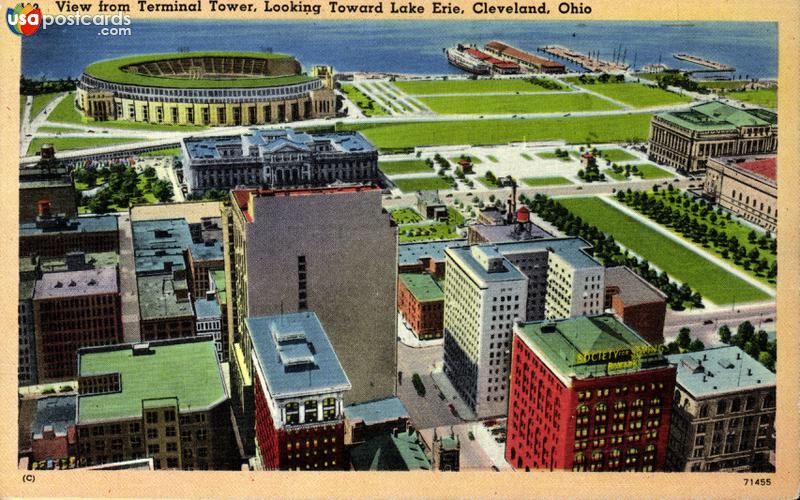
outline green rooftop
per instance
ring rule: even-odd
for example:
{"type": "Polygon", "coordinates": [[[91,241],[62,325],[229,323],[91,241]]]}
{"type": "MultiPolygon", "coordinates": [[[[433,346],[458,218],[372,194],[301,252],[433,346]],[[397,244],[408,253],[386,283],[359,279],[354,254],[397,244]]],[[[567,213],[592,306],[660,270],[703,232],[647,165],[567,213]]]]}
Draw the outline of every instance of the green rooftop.
{"type": "Polygon", "coordinates": [[[564,378],[574,377],[581,378],[603,376],[626,371],[636,371],[648,368],[666,366],[666,362],[658,346],[652,346],[632,330],[611,314],[590,317],[581,317],[552,321],[539,321],[518,325],[516,328],[523,341],[536,352],[545,357],[547,362],[564,378]]]}
{"type": "Polygon", "coordinates": [[[213,340],[150,343],[151,354],[133,355],[132,344],[82,350],[79,354],[79,376],[120,373],[121,392],[79,396],[78,407],[78,424],[96,421],[115,420],[141,416],[143,400],[166,398],[177,398],[180,412],[204,410],[214,406],[228,397],[224,386],[213,340]]]}
{"type": "Polygon", "coordinates": [[[217,270],[212,272],[212,277],[214,284],[219,303],[224,305],[227,301],[227,296],[225,275],[224,270],[217,270]]]}
{"type": "Polygon", "coordinates": [[[692,107],[687,111],[667,112],[656,115],[661,119],[695,131],[722,130],[734,130],[743,126],[765,126],[777,124],[777,115],[771,111],[760,109],[741,109],[720,102],[712,101],[692,107]]]}
{"type": "Polygon", "coordinates": [[[263,59],[294,59],[291,55],[256,52],[239,52],[207,51],[205,52],[194,52],[138,55],[96,62],[86,67],[83,73],[98,79],[115,83],[156,87],[199,88],[246,88],[279,86],[295,84],[309,81],[316,78],[305,75],[291,75],[287,76],[219,79],[207,78],[185,78],[170,76],[147,75],[125,70],[126,66],[150,62],[203,57],[217,57],[263,59]]]}
{"type": "Polygon", "coordinates": [[[400,432],[379,435],[351,449],[351,459],[354,469],[358,471],[400,471],[431,470],[430,462],[425,454],[416,431],[404,431],[400,432]]]}
{"type": "Polygon", "coordinates": [[[438,301],[444,300],[444,291],[437,281],[433,279],[431,275],[427,273],[401,273],[399,277],[417,301],[421,302],[438,301]]]}

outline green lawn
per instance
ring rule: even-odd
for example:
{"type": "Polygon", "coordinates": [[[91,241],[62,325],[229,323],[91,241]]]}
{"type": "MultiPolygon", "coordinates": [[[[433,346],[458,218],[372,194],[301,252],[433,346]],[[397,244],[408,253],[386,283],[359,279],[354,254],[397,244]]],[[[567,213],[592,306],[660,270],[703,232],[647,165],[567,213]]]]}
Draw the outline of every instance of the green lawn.
{"type": "Polygon", "coordinates": [[[338,125],[336,130],[360,130],[380,149],[404,149],[428,145],[469,144],[497,144],[522,141],[563,140],[571,144],[625,142],[632,140],[642,141],[647,139],[652,115],[648,113],[595,117],[544,118],[525,120],[469,120],[425,122],[357,124],[338,125]]]}
{"type": "Polygon", "coordinates": [[[379,162],[379,169],[388,175],[404,174],[422,172],[432,172],[432,170],[424,160],[407,160],[405,161],[383,161],[379,162]]]}
{"type": "Polygon", "coordinates": [[[692,102],[690,97],[684,96],[653,86],[636,83],[596,83],[592,84],[582,85],[583,87],[633,107],[640,108],[692,102]]]}
{"type": "Polygon", "coordinates": [[[531,156],[526,153],[520,153],[520,156],[524,159],[530,161],[534,160],[533,159],[531,156]]]}
{"type": "Polygon", "coordinates": [[[81,129],[78,129],[70,127],[52,126],[42,126],[37,129],[37,131],[42,132],[54,132],[52,133],[59,132],[82,132],[81,129]]]}
{"type": "Polygon", "coordinates": [[[437,176],[433,177],[423,177],[409,178],[393,180],[393,182],[402,192],[413,192],[427,190],[439,190],[452,188],[451,183],[447,180],[437,176]]]}
{"type": "Polygon", "coordinates": [[[74,105],[75,91],[68,93],[68,94],[53,110],[48,117],[48,121],[57,122],[61,122],[81,124],[85,123],[83,117],[74,105]]]}
{"type": "Polygon", "coordinates": [[[612,110],[620,108],[605,100],[586,93],[564,93],[562,94],[523,95],[490,95],[466,99],[462,96],[422,97],[418,99],[433,111],[440,114],[492,114],[568,112],[581,111],[612,110]]]}
{"type": "Polygon", "coordinates": [[[569,157],[570,156],[563,156],[561,157],[557,156],[555,152],[540,152],[535,155],[542,159],[558,159],[562,161],[568,162],[571,161],[569,157]]]}
{"type": "Polygon", "coordinates": [[[450,161],[456,164],[461,160],[464,159],[469,160],[474,166],[483,162],[477,157],[468,155],[463,155],[463,159],[461,156],[453,157],[449,158],[450,161]]]}
{"type": "Polygon", "coordinates": [[[359,107],[366,116],[385,116],[389,113],[381,107],[378,103],[370,98],[353,85],[343,84],[340,87],[341,91],[352,101],[359,107]]]}
{"type": "Polygon", "coordinates": [[[177,156],[181,155],[181,148],[167,148],[159,149],[138,154],[140,156],[146,157],[149,156],[177,156]]]}
{"type": "Polygon", "coordinates": [[[492,189],[499,189],[499,186],[489,181],[487,178],[483,177],[476,177],[476,178],[481,184],[487,188],[492,189]]]}
{"type": "Polygon", "coordinates": [[[568,179],[564,177],[531,177],[529,178],[523,178],[522,180],[526,185],[531,186],[542,186],[565,185],[569,185],[574,183],[568,179]]]}
{"type": "Polygon", "coordinates": [[[612,162],[628,161],[637,159],[637,157],[631,154],[624,150],[620,149],[608,149],[604,150],[600,150],[599,152],[604,160],[606,159],[612,162]]]}
{"type": "Polygon", "coordinates": [[[495,156],[491,155],[487,155],[487,159],[494,163],[498,163],[499,161],[495,156]]]}
{"type": "Polygon", "coordinates": [[[406,207],[402,208],[391,210],[391,216],[393,220],[399,224],[406,224],[419,222],[423,220],[423,218],[417,211],[412,208],[406,207]]]}
{"type": "Polygon", "coordinates": [[[618,242],[666,272],[676,280],[686,283],[710,301],[718,305],[766,300],[770,298],[767,294],[717,265],[636,220],[598,198],[567,198],[558,200],[574,214],[604,232],[613,236],[618,242]]]}
{"type": "Polygon", "coordinates": [[[20,125],[21,126],[22,119],[24,115],[24,111],[27,99],[27,96],[23,95],[20,95],[20,105],[19,109],[20,125]]]}
{"type": "Polygon", "coordinates": [[[457,227],[464,223],[464,217],[458,210],[452,207],[448,207],[448,221],[431,224],[404,225],[399,228],[399,242],[405,242],[427,240],[453,239],[461,237],[456,230],[457,227]]]}
{"type": "Polygon", "coordinates": [[[724,96],[744,102],[768,108],[775,109],[777,108],[777,91],[776,87],[771,89],[762,89],[731,92],[725,93],[724,96]]]}
{"type": "Polygon", "coordinates": [[[710,89],[737,89],[742,88],[749,82],[745,80],[727,80],[725,81],[702,81],[698,82],[704,87],[710,89]]]}
{"type": "Polygon", "coordinates": [[[625,181],[630,179],[626,177],[625,178],[624,172],[620,173],[615,172],[610,168],[602,170],[602,171],[606,176],[618,181],[625,181]]]}
{"type": "MultiPolygon", "coordinates": [[[[434,81],[394,81],[394,85],[407,94],[412,95],[475,93],[514,92],[531,92],[552,91],[527,80],[517,79],[504,79],[502,80],[450,80],[444,81],[440,80],[434,81]]],[[[561,90],[567,90],[562,85],[561,90]]]]}
{"type": "Polygon", "coordinates": [[[50,102],[57,96],[61,93],[55,92],[53,93],[40,94],[34,96],[31,111],[30,117],[31,119],[35,118],[38,113],[50,102]]]}
{"type": "Polygon", "coordinates": [[[122,138],[96,137],[81,137],[77,138],[59,137],[50,137],[46,138],[36,137],[31,141],[26,155],[33,155],[38,153],[42,145],[48,143],[53,144],[56,151],[60,151],[117,144],[136,142],[142,141],[142,138],[122,138]]]}
{"type": "Polygon", "coordinates": [[[642,174],[641,179],[655,179],[670,178],[675,177],[675,175],[663,169],[651,164],[636,164],[640,173],[642,174]]]}

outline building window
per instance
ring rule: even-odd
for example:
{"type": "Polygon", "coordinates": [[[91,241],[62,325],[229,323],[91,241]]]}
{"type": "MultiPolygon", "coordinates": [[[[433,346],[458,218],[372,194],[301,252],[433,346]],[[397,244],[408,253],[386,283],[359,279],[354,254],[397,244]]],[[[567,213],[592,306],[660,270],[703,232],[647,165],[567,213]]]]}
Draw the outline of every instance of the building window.
{"type": "Polygon", "coordinates": [[[317,400],[309,400],[304,403],[305,422],[317,422],[317,400]]]}
{"type": "Polygon", "coordinates": [[[151,444],[153,445],[148,445],[148,454],[150,455],[154,455],[159,453],[160,451],[160,446],[157,444],[151,444]]]}
{"type": "Polygon", "coordinates": [[[174,422],[176,418],[176,414],[174,410],[168,410],[164,411],[164,421],[167,422],[174,422]]]}
{"type": "Polygon", "coordinates": [[[335,398],[325,398],[323,401],[323,420],[330,420],[336,417],[336,402],[335,398]]]}
{"type": "Polygon", "coordinates": [[[158,437],[158,429],[154,428],[151,428],[147,429],[147,438],[150,439],[157,439],[158,437]]]}
{"type": "Polygon", "coordinates": [[[153,411],[151,411],[146,413],[146,422],[149,424],[153,424],[158,423],[159,419],[158,418],[158,413],[153,411]]]}
{"type": "Polygon", "coordinates": [[[299,423],[299,404],[294,402],[290,403],[287,403],[285,407],[285,420],[286,424],[295,424],[299,423]]]}

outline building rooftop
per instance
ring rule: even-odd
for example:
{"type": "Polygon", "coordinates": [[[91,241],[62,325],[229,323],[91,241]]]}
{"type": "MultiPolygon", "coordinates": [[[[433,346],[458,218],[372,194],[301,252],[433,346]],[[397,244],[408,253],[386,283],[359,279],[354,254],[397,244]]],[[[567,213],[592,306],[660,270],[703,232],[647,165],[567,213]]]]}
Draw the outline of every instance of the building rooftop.
{"type": "Polygon", "coordinates": [[[643,338],[612,315],[606,314],[597,316],[519,323],[515,327],[515,332],[561,379],[599,377],[650,368],[668,366],[659,346],[651,346],[643,338]]]}
{"type": "Polygon", "coordinates": [[[173,269],[185,269],[183,251],[192,247],[193,243],[189,226],[186,220],[182,218],[174,218],[172,219],[158,219],[133,221],[132,224],[135,264],[137,274],[146,273],[171,272],[165,269],[165,262],[173,269]]]}
{"type": "Polygon", "coordinates": [[[716,101],[711,101],[691,107],[688,111],[677,111],[661,113],[656,115],[660,118],[695,131],[720,130],[733,130],[745,126],[764,126],[777,124],[777,113],[762,109],[741,109],[716,101]]]}
{"type": "Polygon", "coordinates": [[[33,300],[34,295],[36,280],[32,279],[19,279],[19,300],[33,300]]]}
{"type": "Polygon", "coordinates": [[[618,266],[605,269],[605,287],[618,287],[619,291],[617,295],[626,306],[632,305],[666,301],[666,295],[628,268],[624,266],[618,266]]]}
{"type": "Polygon", "coordinates": [[[134,354],[133,344],[127,344],[80,349],[78,353],[79,377],[104,374],[120,373],[120,390],[116,392],[78,396],[78,424],[97,421],[104,421],[142,416],[143,401],[176,398],[181,412],[202,411],[217,405],[228,398],[213,341],[201,338],[176,340],[149,343],[148,353],[134,354]]]}
{"type": "Polygon", "coordinates": [[[400,273],[399,278],[405,285],[416,300],[421,302],[434,301],[439,301],[444,300],[444,292],[436,280],[435,281],[429,273],[400,273]]]}
{"type": "Polygon", "coordinates": [[[497,267],[490,271],[480,263],[476,257],[472,246],[445,248],[445,254],[450,256],[456,262],[469,274],[477,281],[480,286],[485,286],[489,283],[522,280],[526,277],[512,264],[500,254],[496,247],[489,245],[479,245],[480,249],[478,253],[488,259],[497,261],[497,267]]]}
{"type": "Polygon", "coordinates": [[[222,242],[214,241],[209,241],[202,243],[193,243],[190,248],[192,254],[192,258],[196,261],[204,262],[213,261],[221,261],[224,257],[222,242]]]}
{"type": "MultiPolygon", "coordinates": [[[[42,256],[27,256],[19,258],[19,268],[20,272],[34,272],[38,269],[45,273],[68,271],[67,258],[63,256],[58,257],[42,256]]],[[[119,255],[115,252],[100,252],[98,253],[86,253],[84,262],[87,269],[93,269],[118,266],[119,260],[119,255]]]]}
{"type": "Polygon", "coordinates": [[[33,236],[43,234],[48,234],[68,232],[82,232],[84,233],[97,232],[118,231],[117,217],[113,215],[96,215],[94,216],[84,216],[65,219],[53,218],[53,224],[42,225],[35,222],[20,223],[19,228],[20,236],[33,236]]]}
{"type": "Polygon", "coordinates": [[[500,52],[505,55],[512,57],[516,57],[528,63],[549,67],[564,67],[564,65],[555,61],[537,56],[513,47],[498,41],[492,41],[486,44],[486,47],[500,52]]]}
{"type": "Polygon", "coordinates": [[[184,279],[175,279],[170,275],[154,275],[152,276],[140,276],[137,280],[139,299],[140,315],[142,320],[147,320],[185,317],[194,315],[192,304],[188,297],[188,282],[184,279]]]}
{"type": "Polygon", "coordinates": [[[216,270],[211,273],[214,285],[214,289],[217,295],[218,301],[221,304],[225,304],[227,301],[227,296],[225,276],[224,270],[216,270]]]}
{"type": "Polygon", "coordinates": [[[482,237],[486,242],[493,243],[498,243],[520,241],[526,241],[536,239],[551,238],[552,235],[540,227],[532,223],[517,231],[517,224],[476,224],[469,226],[470,230],[474,231],[482,237]]]}
{"type": "Polygon", "coordinates": [[[70,427],[75,425],[76,419],[77,397],[74,395],[66,396],[52,396],[38,399],[36,402],[36,411],[31,430],[34,438],[41,438],[44,428],[48,425],[59,436],[66,436],[70,427]]]}
{"type": "Polygon", "coordinates": [[[116,268],[102,268],[97,269],[51,273],[44,274],[36,281],[34,296],[35,300],[50,299],[86,295],[113,294],[119,291],[116,268]]]}
{"type": "Polygon", "coordinates": [[[20,179],[20,183],[19,190],[30,189],[66,187],[74,187],[69,177],[57,177],[49,179],[26,179],[24,178],[20,179]]]}
{"type": "Polygon", "coordinates": [[[249,208],[251,194],[254,197],[310,196],[317,195],[344,194],[359,192],[379,192],[380,188],[373,185],[346,185],[348,186],[299,188],[283,189],[262,188],[248,189],[237,189],[232,191],[232,197],[248,222],[253,222],[253,216],[249,208]]]}
{"type": "Polygon", "coordinates": [[[587,242],[581,238],[577,237],[568,237],[564,238],[550,238],[517,242],[499,243],[496,245],[501,254],[506,255],[516,253],[524,253],[541,250],[546,250],[555,253],[575,269],[585,269],[594,268],[602,265],[590,255],[586,252],[593,247],[587,242]]]}
{"type": "Polygon", "coordinates": [[[316,314],[312,312],[301,312],[288,314],[246,318],[247,332],[252,340],[253,350],[272,398],[288,397],[319,392],[349,390],[351,385],[327,336],[316,314]]]}
{"type": "Polygon", "coordinates": [[[274,153],[286,148],[296,151],[307,152],[315,151],[318,144],[325,143],[327,147],[319,150],[328,154],[337,153],[376,152],[375,147],[361,134],[357,132],[345,132],[316,134],[296,131],[290,128],[280,129],[254,128],[240,135],[217,136],[213,137],[190,137],[183,140],[184,146],[190,160],[214,160],[228,157],[222,153],[229,150],[234,150],[233,158],[250,157],[256,159],[274,153]]]}
{"type": "Polygon", "coordinates": [[[397,397],[390,397],[384,399],[362,403],[349,405],[344,408],[345,415],[348,420],[362,420],[364,424],[368,426],[380,423],[410,418],[407,410],[400,399],[397,397]]]}
{"type": "Polygon", "coordinates": [[[444,262],[444,249],[449,247],[462,246],[466,244],[466,239],[454,239],[450,240],[434,241],[422,243],[403,243],[398,245],[398,259],[399,265],[413,265],[418,263],[421,258],[429,258],[436,262],[444,262]]]}
{"type": "Polygon", "coordinates": [[[713,160],[736,169],[742,169],[774,182],[777,180],[777,155],[748,155],[746,156],[735,156],[715,158],[713,160]]]}
{"type": "Polygon", "coordinates": [[[195,315],[198,320],[206,319],[221,318],[221,312],[220,307],[216,300],[212,299],[203,298],[195,300],[194,306],[195,308],[195,315]]]}
{"type": "Polygon", "coordinates": [[[203,219],[211,217],[220,217],[221,211],[222,203],[217,201],[189,201],[177,203],[163,203],[140,205],[136,205],[130,208],[131,221],[136,221],[164,219],[183,218],[190,224],[202,223],[203,219]]]}
{"type": "Polygon", "coordinates": [[[775,386],[775,374],[736,346],[726,346],[697,352],[671,355],[667,356],[668,362],[677,365],[676,382],[695,398],[701,398],[715,396],[727,393],[775,386]]]}
{"type": "Polygon", "coordinates": [[[353,468],[358,471],[400,471],[431,470],[431,464],[424,452],[417,431],[411,431],[393,432],[377,436],[357,446],[353,447],[350,453],[353,468]]]}

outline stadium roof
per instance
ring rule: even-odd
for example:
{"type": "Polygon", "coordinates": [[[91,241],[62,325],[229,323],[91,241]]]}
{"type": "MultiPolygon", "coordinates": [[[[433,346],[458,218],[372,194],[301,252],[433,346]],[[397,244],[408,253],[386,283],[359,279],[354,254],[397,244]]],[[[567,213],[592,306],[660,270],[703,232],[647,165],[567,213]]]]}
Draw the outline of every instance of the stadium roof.
{"type": "Polygon", "coordinates": [[[217,57],[263,59],[295,59],[290,55],[258,52],[236,52],[208,51],[206,52],[192,52],[137,55],[95,62],[85,68],[84,73],[97,79],[115,83],[153,87],[182,88],[245,88],[281,86],[301,83],[317,79],[306,75],[296,75],[254,78],[233,78],[227,79],[167,77],[143,74],[124,70],[126,66],[166,60],[207,57],[217,57]]]}
{"type": "Polygon", "coordinates": [[[726,346],[697,352],[670,355],[666,357],[670,363],[677,364],[677,371],[676,382],[694,397],[699,398],[714,396],[721,394],[769,387],[775,385],[775,374],[736,346],[726,346]]]}
{"type": "Polygon", "coordinates": [[[81,349],[78,354],[79,376],[120,373],[120,390],[116,392],[78,396],[78,424],[95,421],[114,420],[142,416],[143,401],[147,400],[176,398],[181,412],[207,410],[228,398],[219,366],[214,341],[187,339],[178,341],[150,342],[149,353],[134,355],[133,344],[128,344],[81,349]]]}

